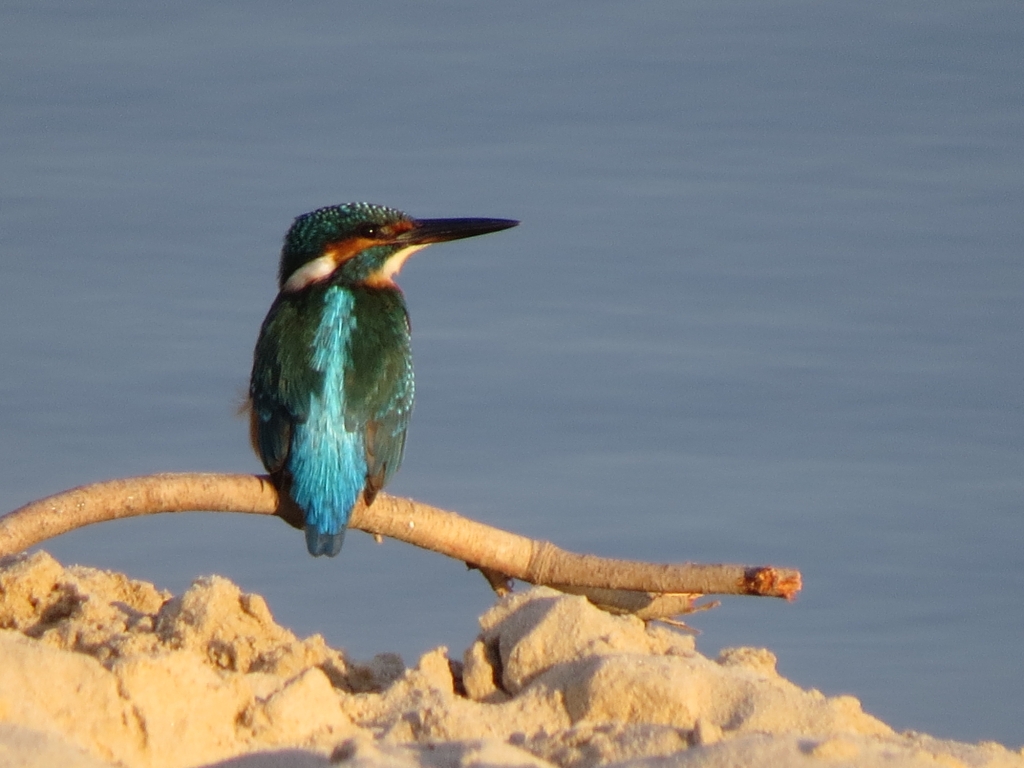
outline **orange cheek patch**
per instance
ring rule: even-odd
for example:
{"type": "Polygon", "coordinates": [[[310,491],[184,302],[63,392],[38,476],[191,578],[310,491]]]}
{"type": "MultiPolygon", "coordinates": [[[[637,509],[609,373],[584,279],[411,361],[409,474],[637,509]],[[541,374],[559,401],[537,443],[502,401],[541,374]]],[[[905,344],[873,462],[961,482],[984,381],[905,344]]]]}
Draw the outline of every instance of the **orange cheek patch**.
{"type": "Polygon", "coordinates": [[[328,245],[318,257],[304,264],[290,275],[281,289],[286,292],[293,292],[301,290],[310,285],[330,277],[340,266],[360,253],[367,248],[378,243],[377,241],[365,238],[354,238],[347,240],[341,241],[328,245]]]}
{"type": "Polygon", "coordinates": [[[335,264],[339,266],[354,257],[362,251],[372,246],[380,244],[379,241],[366,238],[352,238],[346,240],[331,244],[324,251],[322,256],[331,259],[335,264]]]}

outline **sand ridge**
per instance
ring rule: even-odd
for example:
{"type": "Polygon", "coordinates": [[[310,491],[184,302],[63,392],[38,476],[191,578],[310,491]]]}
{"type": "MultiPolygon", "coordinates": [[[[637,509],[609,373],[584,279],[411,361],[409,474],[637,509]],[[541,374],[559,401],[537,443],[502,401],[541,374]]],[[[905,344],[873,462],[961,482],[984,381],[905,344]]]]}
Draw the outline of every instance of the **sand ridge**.
{"type": "Polygon", "coordinates": [[[118,765],[133,768],[316,766],[525,766],[575,768],[606,766],[1014,766],[1024,768],[1024,754],[992,743],[969,745],[911,733],[899,734],[862,710],[857,699],[801,689],[777,674],[774,656],[765,649],[729,648],[712,661],[697,652],[693,638],[662,625],[602,612],[583,599],[540,588],[507,597],[481,617],[481,633],[458,660],[441,647],[425,654],[412,669],[391,653],[358,664],[316,635],[303,640],[276,624],[264,600],[217,576],[200,578],[179,597],[119,574],[76,566],[65,568],[43,551],[0,560],[0,767],[59,765],[77,768],[118,765]]]}

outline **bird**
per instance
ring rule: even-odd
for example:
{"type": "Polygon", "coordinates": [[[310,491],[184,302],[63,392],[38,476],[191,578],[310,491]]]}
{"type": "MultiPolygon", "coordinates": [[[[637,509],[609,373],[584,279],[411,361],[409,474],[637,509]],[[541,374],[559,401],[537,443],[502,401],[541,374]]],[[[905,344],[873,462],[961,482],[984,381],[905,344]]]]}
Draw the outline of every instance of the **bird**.
{"type": "Polygon", "coordinates": [[[279,492],[287,495],[302,512],[307,549],[312,556],[336,556],[342,549],[347,523],[361,493],[368,506],[400,467],[415,396],[409,319],[404,297],[394,280],[409,256],[430,244],[477,236],[517,226],[517,220],[488,218],[416,219],[394,208],[361,202],[323,207],[297,217],[284,238],[278,270],[278,293],[262,324],[254,350],[248,401],[251,444],[279,492]]]}

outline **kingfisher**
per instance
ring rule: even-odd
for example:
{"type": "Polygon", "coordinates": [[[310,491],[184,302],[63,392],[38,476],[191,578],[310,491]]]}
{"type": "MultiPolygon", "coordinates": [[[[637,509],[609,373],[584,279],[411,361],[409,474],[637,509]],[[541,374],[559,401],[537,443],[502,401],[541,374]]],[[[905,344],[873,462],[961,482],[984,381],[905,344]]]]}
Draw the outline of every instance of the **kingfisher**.
{"type": "Polygon", "coordinates": [[[429,244],[476,236],[517,226],[516,220],[483,218],[415,219],[394,208],[359,202],[321,208],[297,217],[285,237],[278,272],[279,292],[263,322],[255,348],[249,390],[250,442],[280,493],[287,494],[303,514],[307,549],[312,556],[336,556],[342,548],[347,522],[361,492],[368,506],[401,465],[414,394],[409,318],[403,295],[394,279],[408,258],[429,244]]]}

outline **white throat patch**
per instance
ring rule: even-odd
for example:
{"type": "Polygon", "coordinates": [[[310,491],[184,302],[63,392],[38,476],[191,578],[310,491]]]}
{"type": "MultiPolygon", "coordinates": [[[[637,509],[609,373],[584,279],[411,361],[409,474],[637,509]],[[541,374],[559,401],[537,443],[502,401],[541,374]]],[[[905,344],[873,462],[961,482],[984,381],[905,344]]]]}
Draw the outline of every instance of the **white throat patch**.
{"type": "Polygon", "coordinates": [[[387,259],[380,271],[375,274],[373,278],[387,282],[392,282],[392,278],[400,271],[405,261],[415,253],[429,245],[427,244],[418,244],[408,246],[400,250],[387,259]]]}

